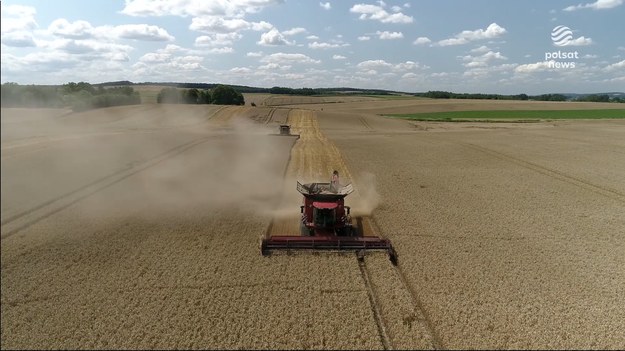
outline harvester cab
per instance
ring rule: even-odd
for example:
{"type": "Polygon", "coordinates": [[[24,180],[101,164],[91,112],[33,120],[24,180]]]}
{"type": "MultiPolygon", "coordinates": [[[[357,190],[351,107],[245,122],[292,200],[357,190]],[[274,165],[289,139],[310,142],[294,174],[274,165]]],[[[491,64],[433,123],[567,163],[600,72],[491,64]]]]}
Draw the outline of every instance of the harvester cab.
{"type": "Polygon", "coordinates": [[[352,184],[336,187],[331,187],[331,183],[314,183],[302,184],[298,182],[297,189],[303,196],[303,204],[300,208],[301,215],[300,222],[300,234],[272,236],[263,239],[261,243],[261,251],[263,255],[267,255],[274,250],[350,250],[362,253],[368,250],[386,250],[393,265],[397,263],[397,255],[389,240],[375,236],[365,236],[362,231],[355,230],[350,213],[350,207],[345,205],[345,198],[354,191],[352,184]]]}
{"type": "Polygon", "coordinates": [[[291,126],[287,124],[282,124],[280,125],[279,126],[279,133],[275,134],[271,134],[271,135],[276,136],[288,136],[297,137],[298,140],[300,136],[299,134],[292,134],[291,131],[291,126]]]}

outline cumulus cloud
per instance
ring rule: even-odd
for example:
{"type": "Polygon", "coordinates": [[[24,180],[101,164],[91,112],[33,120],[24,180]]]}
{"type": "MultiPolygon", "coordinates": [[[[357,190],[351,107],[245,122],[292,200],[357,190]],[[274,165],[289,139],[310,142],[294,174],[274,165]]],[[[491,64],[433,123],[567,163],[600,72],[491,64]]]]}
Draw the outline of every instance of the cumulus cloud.
{"type": "Polygon", "coordinates": [[[335,60],[345,60],[346,58],[347,57],[340,55],[336,55],[336,54],[331,57],[335,60]]]}
{"type": "Polygon", "coordinates": [[[172,55],[167,53],[148,53],[143,55],[143,56],[139,58],[139,61],[143,62],[152,63],[159,63],[166,62],[170,59],[172,55]]]}
{"type": "Polygon", "coordinates": [[[360,41],[366,41],[370,40],[370,37],[368,36],[359,36],[357,39],[360,41]]]}
{"type": "Polygon", "coordinates": [[[403,38],[403,33],[401,32],[395,32],[381,31],[377,31],[376,33],[378,36],[380,40],[390,40],[399,39],[403,38]]]}
{"type": "Polygon", "coordinates": [[[76,21],[71,23],[64,18],[60,18],[53,21],[48,27],[48,31],[53,35],[66,38],[77,39],[87,38],[92,36],[94,28],[89,22],[81,20],[76,21]]]}
{"type": "Polygon", "coordinates": [[[262,56],[262,52],[248,52],[246,55],[246,56],[251,57],[260,57],[262,56]]]}
{"type": "Polygon", "coordinates": [[[343,46],[340,44],[332,43],[318,42],[314,41],[316,42],[310,43],[309,42],[308,47],[312,49],[324,49],[337,48],[343,46]]]}
{"type": "Polygon", "coordinates": [[[276,28],[272,28],[271,30],[261,35],[261,39],[257,42],[259,45],[268,46],[291,45],[293,45],[293,42],[289,42],[282,33],[279,32],[276,28]]]}
{"type": "Polygon", "coordinates": [[[247,74],[252,73],[252,70],[246,67],[235,67],[229,70],[229,71],[233,73],[242,74],[247,74]]]}
{"type": "Polygon", "coordinates": [[[483,45],[482,46],[469,50],[473,53],[485,53],[491,51],[487,46],[483,45]]]}
{"type": "Polygon", "coordinates": [[[240,39],[242,35],[235,33],[226,33],[228,34],[220,33],[215,34],[202,36],[195,39],[195,46],[200,47],[232,46],[234,41],[240,39]]]}
{"type": "Polygon", "coordinates": [[[214,16],[206,16],[204,17],[197,17],[192,19],[192,24],[188,27],[192,30],[208,33],[228,33],[246,30],[262,31],[271,29],[273,26],[265,21],[257,22],[249,22],[243,19],[239,18],[228,19],[226,18],[214,16]]]}
{"type": "Polygon", "coordinates": [[[285,53],[279,52],[281,53],[276,53],[266,56],[260,60],[261,62],[268,63],[275,63],[280,64],[286,63],[313,64],[319,64],[321,61],[313,59],[303,54],[295,54],[285,53]]]}
{"type": "Polygon", "coordinates": [[[1,35],[1,40],[2,44],[7,46],[14,47],[36,47],[36,44],[34,38],[31,33],[22,31],[16,31],[10,32],[1,35]]]}
{"type": "Polygon", "coordinates": [[[218,16],[231,18],[242,17],[247,13],[257,13],[265,7],[280,4],[285,0],[240,0],[218,1],[192,0],[125,0],[125,5],[121,13],[132,16],[166,16],[170,15],[184,17],[218,16]]]}
{"type": "Polygon", "coordinates": [[[390,13],[383,8],[387,5],[383,1],[379,1],[380,6],[376,5],[366,4],[358,4],[354,5],[350,8],[350,12],[360,14],[359,19],[364,20],[376,20],[382,23],[389,23],[404,24],[413,22],[413,16],[408,16],[400,12],[390,13]]]}
{"type": "Polygon", "coordinates": [[[32,30],[38,28],[38,25],[34,18],[36,11],[35,7],[19,5],[10,5],[6,6],[2,6],[2,15],[0,25],[2,34],[15,31],[23,31],[32,30]]]}
{"type": "Polygon", "coordinates": [[[534,63],[527,64],[523,64],[516,67],[515,67],[514,71],[518,73],[532,73],[550,70],[549,63],[549,61],[543,61],[534,63]]]}
{"type": "Polygon", "coordinates": [[[442,40],[437,43],[441,46],[446,46],[459,45],[466,44],[470,42],[479,40],[496,38],[501,36],[507,32],[507,30],[496,23],[492,23],[485,29],[469,30],[465,30],[455,36],[455,37],[442,40]]]}
{"type": "Polygon", "coordinates": [[[609,9],[614,8],[623,4],[623,0],[598,0],[593,3],[580,4],[576,5],[569,6],[563,9],[563,10],[568,12],[583,9],[591,9],[598,10],[609,9]]]}
{"type": "Polygon", "coordinates": [[[625,60],[622,60],[622,61],[612,64],[609,65],[604,68],[604,70],[609,72],[618,71],[625,71],[625,60]]]}
{"type": "Polygon", "coordinates": [[[326,10],[330,10],[331,9],[331,5],[330,2],[322,3],[321,1],[319,4],[322,8],[326,10]]]}
{"type": "Polygon", "coordinates": [[[567,44],[566,46],[584,46],[591,45],[593,42],[591,38],[586,38],[583,36],[570,40],[567,44]]]}
{"type": "Polygon", "coordinates": [[[42,42],[41,47],[49,49],[63,51],[67,53],[86,56],[91,55],[96,55],[106,53],[128,53],[134,49],[131,46],[120,44],[100,41],[91,39],[87,40],[61,39],[48,42],[42,42]]]}
{"type": "Polygon", "coordinates": [[[171,41],[175,39],[174,37],[169,34],[166,30],[157,26],[144,24],[128,24],[126,25],[120,25],[115,27],[114,31],[119,38],[150,41],[171,41]]]}
{"type": "Polygon", "coordinates": [[[304,28],[298,27],[287,30],[282,32],[282,33],[287,36],[290,36],[306,32],[306,29],[304,28]]]}
{"type": "Polygon", "coordinates": [[[53,21],[48,28],[48,32],[53,35],[58,37],[70,39],[85,39],[94,38],[114,40],[115,39],[126,39],[150,41],[171,41],[175,39],[164,29],[157,26],[144,24],[129,24],[114,26],[106,26],[94,27],[87,21],[81,20],[70,22],[65,19],[61,18],[53,21]]]}
{"type": "Polygon", "coordinates": [[[499,52],[488,51],[488,52],[478,56],[467,55],[462,57],[462,59],[465,63],[463,65],[468,68],[483,67],[488,66],[490,62],[497,60],[507,60],[507,57],[504,56],[499,52]]]}
{"type": "Polygon", "coordinates": [[[431,40],[427,37],[418,37],[414,42],[413,40],[413,44],[418,45],[423,45],[431,43],[431,40]]]}
{"type": "Polygon", "coordinates": [[[392,68],[393,65],[383,60],[368,60],[359,63],[355,66],[358,68],[368,70],[373,70],[383,68],[392,68]]]}

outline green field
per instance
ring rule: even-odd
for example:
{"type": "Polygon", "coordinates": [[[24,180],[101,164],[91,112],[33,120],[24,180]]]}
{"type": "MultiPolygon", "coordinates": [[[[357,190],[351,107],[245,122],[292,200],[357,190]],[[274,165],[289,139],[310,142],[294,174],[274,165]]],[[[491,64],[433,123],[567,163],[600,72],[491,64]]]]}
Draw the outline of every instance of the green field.
{"type": "Polygon", "coordinates": [[[602,110],[516,110],[512,111],[506,110],[466,111],[437,112],[431,113],[398,114],[384,115],[388,117],[409,119],[421,121],[439,121],[458,122],[469,121],[473,122],[480,121],[486,121],[490,122],[497,121],[504,121],[508,122],[517,121],[534,121],[547,120],[570,119],[621,119],[625,118],[625,109],[604,109],[602,110]]]}

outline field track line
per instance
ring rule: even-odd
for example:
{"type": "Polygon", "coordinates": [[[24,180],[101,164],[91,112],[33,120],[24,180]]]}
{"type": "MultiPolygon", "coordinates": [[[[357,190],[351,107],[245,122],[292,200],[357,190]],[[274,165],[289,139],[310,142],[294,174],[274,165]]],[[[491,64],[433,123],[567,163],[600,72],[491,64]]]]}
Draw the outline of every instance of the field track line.
{"type": "MultiPolygon", "coordinates": [[[[396,266],[393,266],[403,286],[403,289],[407,291],[410,297],[414,309],[418,316],[418,321],[422,322],[425,330],[429,333],[428,337],[430,341],[432,349],[439,350],[445,348],[443,343],[433,326],[431,319],[418,298],[416,293],[409,283],[401,267],[401,259],[396,266]]],[[[366,217],[370,222],[372,228],[375,236],[381,236],[380,227],[373,217],[366,217]]]]}
{"type": "Polygon", "coordinates": [[[203,137],[177,146],[165,152],[151,158],[137,165],[117,171],[79,188],[55,198],[49,200],[28,210],[5,219],[2,224],[3,226],[20,218],[45,208],[55,203],[68,198],[92,187],[96,187],[95,188],[62,205],[44,213],[8,231],[2,231],[1,239],[7,238],[22,230],[27,228],[36,223],[55,214],[72,205],[88,197],[148,168],[152,167],[170,158],[180,154],[188,150],[209,140],[209,137],[203,137]]]}
{"type": "Polygon", "coordinates": [[[271,109],[268,115],[266,121],[265,119],[265,124],[270,124],[268,123],[272,122],[274,113],[276,112],[277,108],[271,108],[271,109]]]}
{"type": "Polygon", "coordinates": [[[508,161],[523,167],[555,179],[568,183],[615,200],[620,202],[625,203],[625,194],[613,189],[603,186],[597,185],[577,177],[571,176],[560,171],[555,170],[515,157],[484,147],[469,143],[458,143],[497,158],[508,161]]]}
{"type": "Polygon", "coordinates": [[[364,125],[367,130],[374,130],[371,126],[366,120],[363,116],[359,117],[360,122],[364,125]]]}
{"type": "Polygon", "coordinates": [[[378,332],[379,337],[382,344],[385,350],[391,350],[392,346],[384,324],[383,318],[377,300],[378,300],[370,280],[370,275],[365,262],[364,257],[358,257],[358,263],[360,271],[367,293],[371,308],[374,318],[378,332]]]}

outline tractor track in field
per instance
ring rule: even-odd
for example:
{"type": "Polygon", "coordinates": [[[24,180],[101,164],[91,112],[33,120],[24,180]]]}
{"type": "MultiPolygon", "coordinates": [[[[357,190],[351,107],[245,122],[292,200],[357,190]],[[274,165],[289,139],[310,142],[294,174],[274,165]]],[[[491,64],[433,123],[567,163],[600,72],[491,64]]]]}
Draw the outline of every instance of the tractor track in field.
{"type": "Polygon", "coordinates": [[[364,257],[358,257],[357,260],[361,276],[367,292],[368,298],[373,315],[380,340],[385,350],[389,350],[393,349],[390,339],[386,330],[385,323],[379,306],[378,297],[371,283],[370,273],[368,271],[364,257]]]}
{"type": "MultiPolygon", "coordinates": [[[[407,292],[410,298],[412,306],[417,315],[417,321],[420,321],[428,335],[426,335],[430,343],[432,349],[438,350],[439,349],[444,349],[445,347],[433,326],[432,320],[423,306],[423,305],[419,299],[417,294],[408,282],[406,275],[401,267],[401,257],[398,257],[398,265],[393,265],[394,270],[401,282],[403,290],[407,292]]],[[[370,224],[375,236],[382,237],[380,227],[377,222],[373,217],[366,217],[370,224]]]]}
{"type": "Polygon", "coordinates": [[[373,131],[375,129],[371,127],[371,126],[366,120],[363,116],[359,117],[360,122],[362,123],[365,128],[369,131],[373,131]]]}
{"type": "Polygon", "coordinates": [[[502,160],[507,161],[557,180],[571,184],[578,187],[623,203],[625,203],[625,194],[607,187],[594,184],[580,178],[569,175],[560,171],[555,170],[500,152],[470,143],[458,143],[460,144],[502,160]]]}
{"type": "Polygon", "coordinates": [[[76,189],[51,199],[18,214],[12,216],[2,221],[1,225],[4,226],[22,218],[35,213],[41,210],[42,213],[29,220],[6,231],[2,231],[1,239],[5,239],[75,204],[144,170],[157,165],[166,160],[183,153],[194,147],[199,145],[209,140],[209,137],[202,137],[177,146],[138,164],[119,170],[76,189]],[[53,205],[58,202],[58,206],[53,205]]]}
{"type": "Polygon", "coordinates": [[[271,109],[268,114],[266,121],[265,119],[265,124],[268,124],[272,122],[274,113],[276,112],[277,108],[271,108],[271,109]]]}

